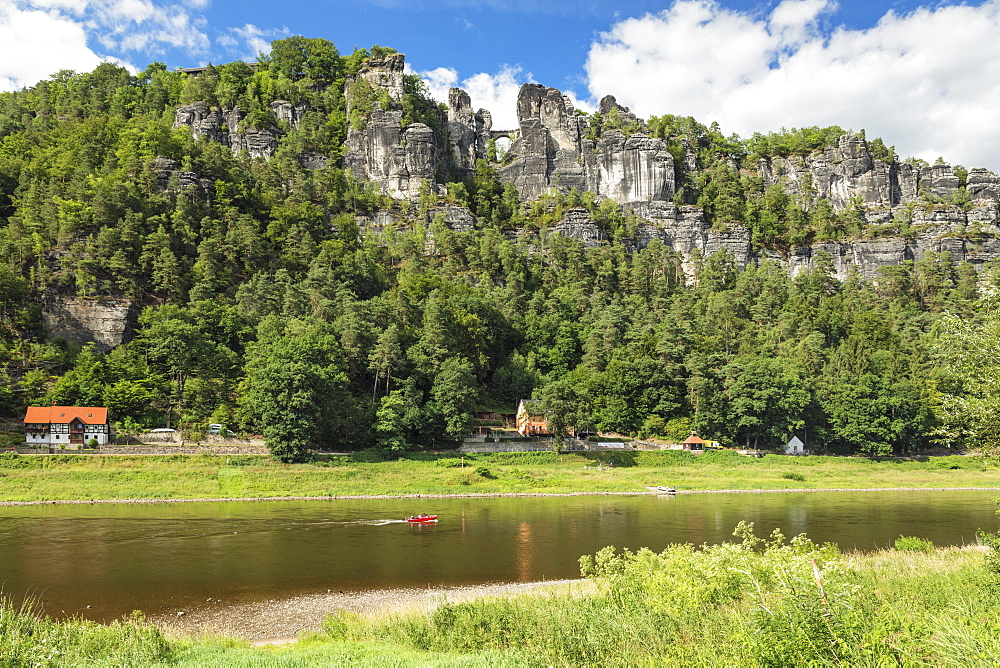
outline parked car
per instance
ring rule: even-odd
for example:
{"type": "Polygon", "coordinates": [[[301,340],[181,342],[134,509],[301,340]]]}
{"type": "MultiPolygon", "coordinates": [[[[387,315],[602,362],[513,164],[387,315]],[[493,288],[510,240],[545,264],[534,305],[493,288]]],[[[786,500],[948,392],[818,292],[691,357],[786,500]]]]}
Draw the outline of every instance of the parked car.
{"type": "Polygon", "coordinates": [[[214,423],[208,425],[208,433],[211,435],[218,435],[221,431],[224,425],[214,423]]]}

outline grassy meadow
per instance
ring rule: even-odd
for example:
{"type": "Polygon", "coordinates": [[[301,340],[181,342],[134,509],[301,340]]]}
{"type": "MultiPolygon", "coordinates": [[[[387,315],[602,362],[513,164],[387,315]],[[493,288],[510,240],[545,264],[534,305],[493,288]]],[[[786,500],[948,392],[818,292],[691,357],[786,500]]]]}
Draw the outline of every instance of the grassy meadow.
{"type": "Polygon", "coordinates": [[[699,455],[676,451],[644,452],[559,453],[544,452],[461,455],[410,454],[399,460],[380,461],[374,452],[332,457],[306,464],[282,464],[266,456],[173,455],[169,456],[0,455],[0,502],[80,500],[236,498],[464,494],[524,494],[626,492],[645,493],[650,486],[673,485],[680,491],[905,488],[1000,488],[1000,458],[971,456],[934,457],[923,460],[875,460],[853,457],[791,457],[768,454],[756,460],[730,451],[714,451],[699,455]]]}

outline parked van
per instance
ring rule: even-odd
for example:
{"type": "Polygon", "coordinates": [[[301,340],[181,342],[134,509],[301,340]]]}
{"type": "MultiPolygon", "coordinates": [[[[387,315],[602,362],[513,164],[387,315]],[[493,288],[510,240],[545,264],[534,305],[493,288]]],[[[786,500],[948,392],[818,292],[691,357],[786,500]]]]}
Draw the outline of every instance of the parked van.
{"type": "Polygon", "coordinates": [[[208,425],[208,433],[211,435],[217,435],[221,432],[223,425],[214,423],[208,425]]]}

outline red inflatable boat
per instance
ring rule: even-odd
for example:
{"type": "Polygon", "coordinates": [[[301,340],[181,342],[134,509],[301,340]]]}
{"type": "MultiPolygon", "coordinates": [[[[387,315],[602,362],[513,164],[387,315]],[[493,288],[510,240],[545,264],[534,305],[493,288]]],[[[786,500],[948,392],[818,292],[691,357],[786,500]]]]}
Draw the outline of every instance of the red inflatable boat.
{"type": "Polygon", "coordinates": [[[405,521],[409,523],[427,523],[436,522],[438,517],[437,515],[430,515],[422,514],[420,515],[412,516],[405,518],[404,522],[405,521]]]}

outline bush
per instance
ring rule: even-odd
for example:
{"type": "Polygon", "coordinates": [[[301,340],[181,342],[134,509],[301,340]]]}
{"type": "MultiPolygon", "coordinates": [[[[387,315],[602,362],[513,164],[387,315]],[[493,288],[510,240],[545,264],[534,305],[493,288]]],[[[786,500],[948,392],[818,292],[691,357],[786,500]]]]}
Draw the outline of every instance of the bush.
{"type": "Polygon", "coordinates": [[[930,553],[934,551],[934,545],[931,540],[910,536],[900,536],[894,543],[894,548],[900,551],[904,551],[930,553]]]}
{"type": "Polygon", "coordinates": [[[961,469],[976,469],[980,470],[985,468],[985,461],[982,457],[972,456],[967,456],[952,455],[948,456],[931,458],[930,464],[934,468],[954,470],[961,469]]]}
{"type": "Polygon", "coordinates": [[[481,455],[481,459],[493,464],[502,465],[535,465],[556,464],[560,462],[560,454],[552,451],[532,451],[530,452],[514,452],[492,453],[481,455]]]}
{"type": "Polygon", "coordinates": [[[497,477],[486,467],[481,466],[475,468],[475,474],[480,477],[486,479],[494,479],[497,477]]]}
{"type": "Polygon", "coordinates": [[[800,473],[794,472],[786,472],[782,474],[782,478],[801,482],[805,480],[805,476],[800,473]]]}
{"type": "MultiPolygon", "coordinates": [[[[462,458],[456,457],[447,457],[443,458],[439,458],[434,461],[436,467],[453,468],[462,467],[465,463],[462,458]]],[[[470,461],[474,458],[469,457],[470,461]]]]}
{"type": "Polygon", "coordinates": [[[688,451],[682,450],[666,450],[662,451],[640,451],[636,453],[635,464],[642,467],[675,466],[693,463],[697,456],[688,451]]]}
{"type": "Polygon", "coordinates": [[[5,451],[0,454],[0,469],[19,469],[36,468],[36,462],[33,458],[22,456],[15,451],[5,451]]]}
{"type": "Polygon", "coordinates": [[[147,622],[137,613],[131,617],[104,625],[85,620],[73,619],[59,622],[35,614],[30,602],[17,610],[9,600],[0,600],[0,664],[6,666],[126,665],[131,666],[152,665],[168,658],[172,647],[159,630],[147,622]]]}
{"type": "Polygon", "coordinates": [[[758,460],[754,458],[746,456],[732,450],[706,450],[700,457],[703,462],[708,463],[723,464],[729,466],[747,466],[754,465],[758,460]]]}

